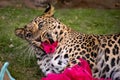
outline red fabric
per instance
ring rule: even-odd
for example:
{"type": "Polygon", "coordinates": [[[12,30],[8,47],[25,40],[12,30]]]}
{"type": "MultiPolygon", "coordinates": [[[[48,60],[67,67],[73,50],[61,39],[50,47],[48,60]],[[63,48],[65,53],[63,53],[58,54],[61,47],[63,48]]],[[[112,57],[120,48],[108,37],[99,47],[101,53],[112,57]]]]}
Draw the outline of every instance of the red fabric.
{"type": "MultiPolygon", "coordinates": [[[[92,77],[92,73],[90,69],[89,65],[86,60],[82,59],[80,59],[80,63],[82,63],[80,65],[76,65],[71,68],[66,68],[63,72],[59,74],[53,73],[48,74],[47,77],[42,78],[41,80],[112,80],[110,79],[106,79],[102,78],[100,79],[94,78],[92,77]]],[[[58,44],[57,40],[56,42],[52,43],[52,44],[48,42],[42,42],[40,46],[42,47],[42,49],[47,53],[45,54],[49,54],[54,53],[58,44]]]]}
{"type": "Polygon", "coordinates": [[[80,65],[76,65],[71,68],[67,68],[63,73],[67,74],[65,75],[67,76],[71,79],[69,80],[92,80],[92,74],[90,68],[88,64],[84,59],[80,59],[81,63],[80,65]]]}
{"type": "Polygon", "coordinates": [[[76,65],[71,68],[66,68],[62,73],[58,74],[53,73],[46,75],[48,76],[41,79],[43,80],[112,80],[110,79],[105,79],[101,78],[101,79],[94,78],[92,77],[92,73],[88,64],[86,60],[82,59],[80,59],[81,63],[81,65],[76,65]]]}
{"type": "Polygon", "coordinates": [[[54,53],[58,44],[58,41],[57,41],[53,43],[52,44],[47,42],[42,42],[40,46],[41,46],[46,53],[47,54],[54,53]]]}

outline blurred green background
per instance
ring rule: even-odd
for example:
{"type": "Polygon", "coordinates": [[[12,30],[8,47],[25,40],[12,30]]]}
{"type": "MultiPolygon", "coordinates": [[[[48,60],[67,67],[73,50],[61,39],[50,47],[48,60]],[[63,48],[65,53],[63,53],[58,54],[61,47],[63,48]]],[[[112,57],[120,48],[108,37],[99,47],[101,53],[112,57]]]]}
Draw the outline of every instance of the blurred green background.
{"type": "MultiPolygon", "coordinates": [[[[10,63],[9,68],[10,73],[11,71],[12,76],[16,78],[16,80],[40,80],[40,79],[43,75],[39,69],[39,68],[36,63],[37,63],[36,60],[34,53],[28,46],[29,46],[27,42],[22,40],[19,38],[15,36],[14,32],[15,28],[22,27],[28,23],[34,18],[41,15],[42,14],[44,10],[42,9],[36,9],[24,7],[3,7],[1,8],[0,9],[0,61],[4,63],[4,62],[8,61],[10,63]]],[[[56,9],[55,16],[57,18],[62,22],[68,26],[82,33],[91,34],[105,34],[120,33],[120,10],[118,9],[104,9],[82,8],[69,8],[71,9],[65,8],[61,8],[63,9],[56,9]]]]}

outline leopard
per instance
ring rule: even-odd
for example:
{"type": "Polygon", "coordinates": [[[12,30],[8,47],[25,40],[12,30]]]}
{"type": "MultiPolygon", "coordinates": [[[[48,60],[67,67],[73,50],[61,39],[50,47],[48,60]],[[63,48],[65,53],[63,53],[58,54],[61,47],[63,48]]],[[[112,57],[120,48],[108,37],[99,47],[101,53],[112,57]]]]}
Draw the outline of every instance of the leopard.
{"type": "Polygon", "coordinates": [[[38,16],[32,20],[32,21],[21,28],[16,28],[15,31],[15,35],[28,42],[32,47],[35,53],[34,54],[36,55],[37,63],[39,67],[45,75],[49,74],[50,73],[59,73],[63,72],[66,68],[71,67],[78,64],[80,65],[81,64],[79,58],[82,58],[86,60],[89,64],[92,71],[93,76],[97,78],[105,78],[105,79],[109,78],[113,80],[120,80],[120,33],[108,34],[98,35],[94,34],[90,34],[82,33],[78,31],[74,30],[68,26],[64,24],[58,19],[54,17],[54,9],[53,5],[49,4],[48,5],[44,12],[39,16],[38,16]],[[42,47],[40,46],[42,42],[46,42],[45,41],[50,43],[51,44],[57,41],[58,43],[58,45],[56,47],[54,52],[47,54],[46,53],[42,47]]]}

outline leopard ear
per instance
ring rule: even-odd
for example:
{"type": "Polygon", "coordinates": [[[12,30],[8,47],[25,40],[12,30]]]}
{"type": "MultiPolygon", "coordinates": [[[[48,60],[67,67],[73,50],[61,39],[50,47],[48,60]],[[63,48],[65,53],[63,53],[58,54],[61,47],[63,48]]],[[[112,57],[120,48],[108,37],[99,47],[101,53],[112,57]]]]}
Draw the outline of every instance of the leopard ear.
{"type": "Polygon", "coordinates": [[[54,15],[54,7],[50,4],[48,3],[46,10],[45,10],[43,15],[47,17],[50,17],[54,15]]]}

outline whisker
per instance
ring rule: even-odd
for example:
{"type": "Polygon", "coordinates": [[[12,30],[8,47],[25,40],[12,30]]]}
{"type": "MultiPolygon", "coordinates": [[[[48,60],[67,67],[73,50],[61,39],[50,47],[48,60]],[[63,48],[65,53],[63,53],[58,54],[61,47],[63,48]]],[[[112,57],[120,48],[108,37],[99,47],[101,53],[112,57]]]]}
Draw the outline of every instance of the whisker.
{"type": "Polygon", "coordinates": [[[16,47],[15,48],[15,49],[19,49],[19,50],[23,48],[24,47],[28,46],[30,44],[26,43],[24,44],[22,44],[16,47]]]}
{"type": "Polygon", "coordinates": [[[21,55],[25,55],[28,51],[29,47],[26,47],[21,53],[21,55]]]}
{"type": "Polygon", "coordinates": [[[30,46],[30,49],[29,58],[33,58],[35,55],[35,53],[32,46],[30,46]]]}
{"type": "Polygon", "coordinates": [[[31,47],[32,53],[32,57],[36,56],[35,55],[35,52],[32,46],[31,47]]]}
{"type": "Polygon", "coordinates": [[[27,53],[29,54],[25,54],[24,59],[26,62],[26,59],[29,64],[32,58],[33,59],[34,59],[32,55],[34,54],[34,49],[33,51],[32,46],[29,45],[28,48],[29,46],[27,53]]]}
{"type": "Polygon", "coordinates": [[[28,57],[30,60],[32,52],[31,51],[31,46],[29,46],[29,52],[28,57]]]}
{"type": "Polygon", "coordinates": [[[35,53],[34,55],[35,52],[33,46],[27,43],[23,43],[25,44],[22,44],[18,46],[15,48],[17,53],[16,53],[18,58],[23,60],[20,61],[23,61],[24,67],[25,65],[30,64],[31,64],[31,61],[34,61],[35,57],[34,59],[35,53]],[[27,64],[26,64],[26,63],[27,63],[27,64]]]}

